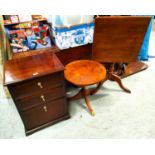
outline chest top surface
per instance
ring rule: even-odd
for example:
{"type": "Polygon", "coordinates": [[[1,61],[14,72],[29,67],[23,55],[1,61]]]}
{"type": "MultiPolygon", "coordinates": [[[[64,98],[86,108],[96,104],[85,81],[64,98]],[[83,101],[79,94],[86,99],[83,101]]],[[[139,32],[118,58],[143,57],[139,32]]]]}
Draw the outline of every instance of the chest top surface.
{"type": "Polygon", "coordinates": [[[45,53],[29,56],[22,58],[9,60],[5,62],[4,67],[4,71],[5,77],[4,84],[7,85],[31,79],[45,75],[53,73],[64,70],[64,67],[55,54],[51,52],[45,52],[45,53]]]}

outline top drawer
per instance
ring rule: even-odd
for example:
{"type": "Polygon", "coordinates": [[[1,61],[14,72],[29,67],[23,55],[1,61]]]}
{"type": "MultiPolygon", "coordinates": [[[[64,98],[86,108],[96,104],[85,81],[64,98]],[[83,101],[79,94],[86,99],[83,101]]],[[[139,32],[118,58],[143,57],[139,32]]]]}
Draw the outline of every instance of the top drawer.
{"type": "Polygon", "coordinates": [[[9,86],[9,90],[11,93],[14,99],[15,98],[21,98],[34,94],[38,92],[43,91],[48,88],[50,88],[62,85],[64,84],[63,72],[59,72],[57,73],[45,76],[31,80],[25,81],[12,85],[9,86]]]}

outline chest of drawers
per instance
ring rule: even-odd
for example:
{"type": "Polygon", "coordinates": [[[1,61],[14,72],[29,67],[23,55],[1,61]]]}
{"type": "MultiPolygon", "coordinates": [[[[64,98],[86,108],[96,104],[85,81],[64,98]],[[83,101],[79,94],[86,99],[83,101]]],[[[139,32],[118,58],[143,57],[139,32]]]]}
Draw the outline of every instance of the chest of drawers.
{"type": "Polygon", "coordinates": [[[28,135],[38,130],[55,123],[62,120],[69,118],[67,101],[66,98],[64,79],[64,75],[63,73],[64,67],[53,53],[47,53],[40,54],[23,58],[10,60],[5,63],[5,83],[8,88],[24,124],[26,135],[28,135]]]}

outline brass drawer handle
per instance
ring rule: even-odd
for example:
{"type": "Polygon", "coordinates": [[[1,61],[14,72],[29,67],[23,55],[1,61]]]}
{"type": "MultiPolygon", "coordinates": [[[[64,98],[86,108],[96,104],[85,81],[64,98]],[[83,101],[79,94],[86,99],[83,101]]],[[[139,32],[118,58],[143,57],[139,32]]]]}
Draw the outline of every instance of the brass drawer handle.
{"type": "Polygon", "coordinates": [[[47,107],[45,105],[43,108],[46,113],[47,111],[47,107]]]}
{"type": "Polygon", "coordinates": [[[43,88],[42,84],[40,83],[42,82],[38,82],[37,85],[41,88],[43,88]]]}
{"type": "Polygon", "coordinates": [[[44,103],[45,102],[46,102],[44,95],[41,95],[40,97],[44,103]]]}

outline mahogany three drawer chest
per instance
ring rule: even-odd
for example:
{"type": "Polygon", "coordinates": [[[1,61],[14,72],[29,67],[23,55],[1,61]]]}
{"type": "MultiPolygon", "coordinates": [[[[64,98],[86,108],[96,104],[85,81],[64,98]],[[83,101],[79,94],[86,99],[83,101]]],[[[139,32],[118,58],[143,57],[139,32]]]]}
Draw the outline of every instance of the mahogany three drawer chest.
{"type": "Polygon", "coordinates": [[[32,134],[34,132],[55,123],[62,120],[69,118],[68,107],[66,96],[64,78],[64,72],[63,74],[64,67],[59,60],[55,54],[51,52],[45,52],[45,53],[19,58],[6,61],[4,68],[5,74],[5,85],[7,86],[16,106],[19,113],[24,124],[26,135],[32,134]]]}

